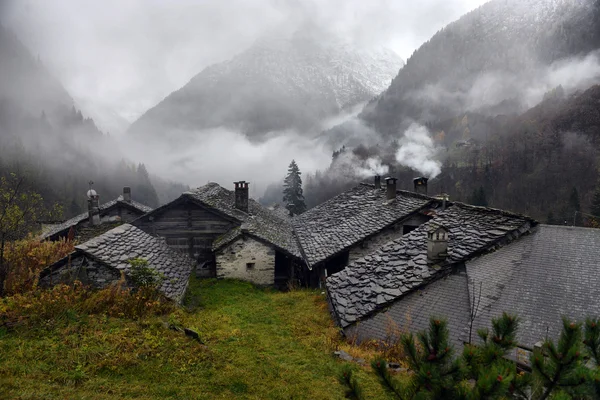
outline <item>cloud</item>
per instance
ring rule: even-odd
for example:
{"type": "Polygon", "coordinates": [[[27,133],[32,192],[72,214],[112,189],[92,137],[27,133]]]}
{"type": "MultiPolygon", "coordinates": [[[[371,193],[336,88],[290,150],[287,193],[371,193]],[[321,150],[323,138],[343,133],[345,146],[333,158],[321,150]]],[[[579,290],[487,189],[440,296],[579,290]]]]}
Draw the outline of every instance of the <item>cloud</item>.
{"type": "Polygon", "coordinates": [[[260,143],[251,142],[242,134],[234,131],[219,128],[210,130],[181,132],[175,134],[182,139],[170,142],[170,148],[163,145],[154,145],[127,137],[120,138],[121,148],[133,149],[127,156],[135,160],[144,160],[150,171],[156,171],[163,177],[197,187],[205,184],[210,181],[219,183],[226,187],[232,187],[234,181],[245,180],[251,182],[251,195],[258,199],[269,183],[281,181],[286,173],[290,162],[295,159],[303,173],[313,172],[327,167],[331,160],[331,152],[311,139],[292,131],[280,132],[280,134],[260,143]]]}
{"type": "Polygon", "coordinates": [[[94,104],[104,111],[111,107],[123,118],[131,122],[170,93],[184,85],[196,74],[209,65],[229,59],[251,45],[256,39],[265,35],[278,35],[308,21],[324,29],[334,30],[357,45],[390,47],[405,59],[435,32],[464,13],[484,2],[484,0],[423,0],[418,2],[386,0],[107,0],[100,2],[92,0],[3,0],[0,18],[3,23],[14,29],[22,40],[51,67],[75,99],[82,99],[93,113],[94,104]]]}
{"type": "Polygon", "coordinates": [[[438,150],[435,145],[427,128],[414,122],[404,133],[399,142],[400,146],[396,154],[396,161],[400,164],[411,168],[419,172],[429,178],[434,178],[441,173],[442,162],[436,159],[438,150]]]}

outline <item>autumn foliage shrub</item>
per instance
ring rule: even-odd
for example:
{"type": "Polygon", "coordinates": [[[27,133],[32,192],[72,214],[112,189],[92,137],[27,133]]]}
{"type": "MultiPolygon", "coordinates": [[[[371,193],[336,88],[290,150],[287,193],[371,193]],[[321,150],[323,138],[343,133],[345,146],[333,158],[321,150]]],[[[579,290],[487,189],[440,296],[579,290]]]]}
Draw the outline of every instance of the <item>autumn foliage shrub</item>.
{"type": "Polygon", "coordinates": [[[30,236],[25,239],[7,243],[4,254],[8,272],[4,284],[4,294],[8,296],[29,291],[36,287],[39,274],[42,269],[67,256],[74,250],[74,244],[72,240],[63,239],[56,241],[42,241],[32,236],[30,236]]]}
{"type": "Polygon", "coordinates": [[[123,275],[120,280],[101,290],[90,290],[77,281],[72,285],[57,285],[47,290],[35,289],[27,292],[0,299],[0,326],[10,329],[15,329],[21,327],[51,327],[88,314],[99,314],[122,318],[141,318],[154,315],[162,315],[173,311],[174,307],[172,302],[164,298],[154,288],[149,288],[133,291],[127,285],[123,275]]]}

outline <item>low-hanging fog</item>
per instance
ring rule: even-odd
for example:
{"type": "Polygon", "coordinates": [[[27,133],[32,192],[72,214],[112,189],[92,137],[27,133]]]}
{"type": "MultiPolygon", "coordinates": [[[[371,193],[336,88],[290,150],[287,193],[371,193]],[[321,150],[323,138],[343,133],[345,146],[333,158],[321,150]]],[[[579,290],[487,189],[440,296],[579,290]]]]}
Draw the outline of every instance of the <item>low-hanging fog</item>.
{"type": "MultiPolygon", "coordinates": [[[[110,141],[92,144],[87,151],[97,153],[114,164],[124,158],[136,163],[144,163],[153,174],[195,187],[214,180],[229,188],[235,180],[251,181],[251,195],[258,199],[272,182],[281,182],[292,159],[296,160],[305,175],[328,169],[332,163],[332,154],[344,146],[364,149],[363,153],[348,151],[340,153],[332,173],[341,177],[363,179],[375,174],[386,175],[393,164],[409,168],[417,174],[433,178],[441,174],[442,155],[431,128],[406,118],[394,133],[383,136],[358,116],[365,103],[360,102],[337,114],[321,118],[318,124],[305,129],[293,128],[266,132],[258,139],[249,137],[242,130],[229,126],[218,126],[201,130],[183,127],[165,129],[157,138],[126,132],[128,126],[207,67],[233,58],[263,38],[280,38],[309,22],[315,31],[331,32],[362,48],[389,47],[405,60],[437,31],[463,14],[483,4],[484,0],[363,1],[321,0],[236,0],[176,1],[110,0],[102,2],[69,0],[43,1],[0,0],[0,22],[11,30],[59,81],[85,116],[91,117],[102,132],[110,132],[110,141]]],[[[477,72],[468,86],[457,87],[453,75],[418,87],[401,95],[418,100],[417,104],[441,104],[455,116],[467,110],[485,111],[508,99],[517,104],[515,111],[523,111],[539,103],[547,92],[560,85],[569,94],[600,82],[600,60],[597,52],[575,56],[548,64],[533,62],[521,73],[510,73],[505,70],[477,72]]],[[[235,86],[228,95],[236,100],[235,86]]],[[[82,139],[76,146],[88,146],[82,139]]]]}
{"type": "MultiPolygon", "coordinates": [[[[26,2],[3,0],[0,4],[0,22],[11,30],[64,86],[85,116],[92,117],[101,131],[110,132],[113,151],[102,151],[104,157],[115,162],[123,158],[136,162],[144,162],[152,173],[195,187],[213,180],[230,187],[232,181],[243,179],[253,182],[253,195],[258,197],[268,184],[282,179],[291,160],[295,159],[305,173],[326,169],[330,164],[332,151],[343,144],[372,144],[379,140],[377,134],[364,135],[362,130],[354,140],[328,141],[319,137],[319,133],[355,117],[362,108],[362,103],[336,116],[323,119],[320,124],[309,131],[290,130],[271,132],[261,141],[249,140],[237,130],[223,127],[200,131],[165,132],[165,136],[177,135],[177,140],[155,141],[125,134],[127,125],[207,66],[230,58],[241,52],[258,39],[267,36],[277,37],[308,21],[319,29],[330,30],[361,47],[389,47],[405,59],[429,36],[455,18],[481,4],[484,0],[426,0],[418,3],[381,0],[371,2],[355,1],[236,0],[222,1],[111,0],[103,2],[66,0],[53,1],[31,0],[26,2]]],[[[366,162],[358,174],[362,176],[388,170],[379,159],[366,162]]]]}

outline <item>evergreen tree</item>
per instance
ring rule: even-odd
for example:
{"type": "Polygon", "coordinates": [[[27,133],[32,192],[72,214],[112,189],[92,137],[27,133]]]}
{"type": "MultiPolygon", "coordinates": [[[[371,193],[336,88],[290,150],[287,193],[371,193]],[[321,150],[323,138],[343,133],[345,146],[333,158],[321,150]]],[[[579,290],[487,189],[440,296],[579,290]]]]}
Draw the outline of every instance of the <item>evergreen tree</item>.
{"type": "Polygon", "coordinates": [[[592,199],[591,209],[590,213],[596,217],[600,217],[600,182],[597,186],[592,199]]]}
{"type": "Polygon", "coordinates": [[[581,211],[579,195],[577,189],[573,187],[569,198],[568,209],[569,215],[565,217],[570,217],[569,220],[574,222],[575,226],[581,225],[581,217],[580,211],[581,211]]]}
{"type": "Polygon", "coordinates": [[[303,194],[301,174],[298,166],[293,159],[288,168],[288,173],[284,180],[283,201],[289,212],[293,215],[297,215],[306,211],[306,206],[303,194]]]}

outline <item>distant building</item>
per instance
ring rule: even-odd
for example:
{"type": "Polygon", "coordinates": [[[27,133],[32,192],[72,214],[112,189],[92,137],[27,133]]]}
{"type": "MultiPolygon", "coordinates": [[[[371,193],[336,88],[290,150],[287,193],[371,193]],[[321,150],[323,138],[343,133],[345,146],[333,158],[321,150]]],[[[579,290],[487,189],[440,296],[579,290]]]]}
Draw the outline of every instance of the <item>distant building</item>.
{"type": "Polygon", "coordinates": [[[114,225],[125,222],[130,222],[144,214],[149,212],[153,209],[132,199],[131,194],[131,189],[124,186],[122,195],[115,199],[103,204],[99,204],[99,196],[92,188],[87,192],[88,202],[88,212],[80,214],[64,222],[55,224],[47,224],[43,226],[40,238],[43,240],[56,240],[60,238],[66,238],[73,229],[73,234],[84,241],[107,230],[97,226],[108,224],[114,225]]]}

